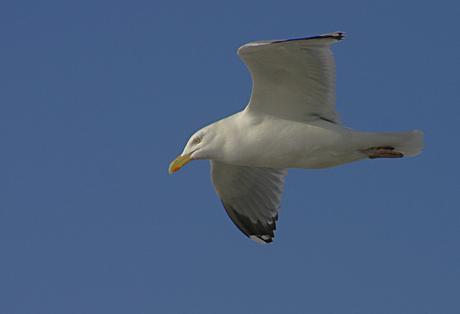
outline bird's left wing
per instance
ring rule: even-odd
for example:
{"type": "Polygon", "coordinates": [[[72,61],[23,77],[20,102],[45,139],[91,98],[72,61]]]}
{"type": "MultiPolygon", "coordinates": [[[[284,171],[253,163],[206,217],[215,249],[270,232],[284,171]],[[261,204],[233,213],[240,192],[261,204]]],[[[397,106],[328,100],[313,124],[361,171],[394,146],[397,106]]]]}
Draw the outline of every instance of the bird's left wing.
{"type": "Polygon", "coordinates": [[[308,121],[321,118],[340,125],[340,114],[335,109],[336,94],[335,89],[335,64],[333,55],[330,49],[330,45],[339,41],[344,37],[342,31],[328,34],[306,38],[283,40],[261,41],[249,43],[239,48],[238,54],[251,72],[253,85],[251,98],[247,109],[264,112],[279,117],[295,121],[308,121]]]}
{"type": "Polygon", "coordinates": [[[240,230],[254,241],[264,244],[273,242],[276,226],[287,169],[279,169],[231,165],[210,159],[211,167],[211,176],[214,187],[223,204],[224,208],[231,219],[240,230]]]}

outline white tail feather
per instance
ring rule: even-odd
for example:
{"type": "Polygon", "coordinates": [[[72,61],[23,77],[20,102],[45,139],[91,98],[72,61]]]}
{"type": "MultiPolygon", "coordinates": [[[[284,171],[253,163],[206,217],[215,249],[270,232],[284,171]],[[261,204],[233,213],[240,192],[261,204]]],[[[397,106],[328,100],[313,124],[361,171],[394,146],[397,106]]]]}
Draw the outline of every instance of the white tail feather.
{"type": "Polygon", "coordinates": [[[405,156],[415,156],[421,153],[424,145],[423,138],[423,132],[416,130],[412,131],[403,132],[385,133],[376,133],[381,136],[383,146],[387,145],[395,148],[395,151],[402,153],[405,156]]]}

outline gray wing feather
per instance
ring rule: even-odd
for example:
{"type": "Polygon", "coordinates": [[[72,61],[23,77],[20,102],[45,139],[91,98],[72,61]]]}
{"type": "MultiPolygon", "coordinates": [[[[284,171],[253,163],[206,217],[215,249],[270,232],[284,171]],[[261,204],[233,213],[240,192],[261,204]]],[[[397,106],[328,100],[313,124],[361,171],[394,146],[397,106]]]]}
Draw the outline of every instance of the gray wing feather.
{"type": "Polygon", "coordinates": [[[228,164],[213,160],[210,160],[211,166],[211,176],[214,187],[228,215],[239,229],[249,237],[257,242],[265,244],[273,242],[277,219],[280,208],[283,189],[287,173],[287,169],[277,169],[256,167],[238,166],[228,164]]]}
{"type": "Polygon", "coordinates": [[[336,95],[335,90],[335,64],[333,55],[330,49],[330,45],[344,38],[342,31],[313,37],[287,40],[261,41],[255,42],[244,45],[238,50],[238,54],[251,72],[253,83],[252,93],[248,109],[260,111],[284,118],[296,121],[307,121],[320,118],[340,124],[341,115],[335,108],[336,95]]]}

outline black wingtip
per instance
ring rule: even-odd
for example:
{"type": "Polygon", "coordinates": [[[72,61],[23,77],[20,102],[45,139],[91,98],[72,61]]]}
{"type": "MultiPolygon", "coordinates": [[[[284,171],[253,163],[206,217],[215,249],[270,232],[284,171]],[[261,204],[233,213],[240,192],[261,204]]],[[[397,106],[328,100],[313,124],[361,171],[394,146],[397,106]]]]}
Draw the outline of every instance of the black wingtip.
{"type": "Polygon", "coordinates": [[[326,34],[315,36],[302,38],[290,39],[283,40],[277,41],[272,42],[272,44],[277,43],[287,42],[291,41],[308,40],[324,38],[332,38],[337,40],[338,41],[342,40],[345,37],[344,32],[339,32],[340,31],[337,32],[326,34]]]}
{"type": "Polygon", "coordinates": [[[251,239],[259,243],[264,244],[269,243],[269,244],[273,243],[274,235],[275,230],[276,232],[276,223],[278,219],[278,215],[274,216],[272,221],[267,221],[265,225],[259,221],[255,223],[253,222],[247,217],[238,213],[232,206],[221,200],[224,207],[228,215],[234,223],[238,229],[251,239]]]}
{"type": "Polygon", "coordinates": [[[342,32],[338,31],[338,32],[331,33],[317,36],[313,37],[311,37],[311,39],[318,38],[333,38],[339,41],[340,40],[341,40],[345,37],[344,32],[342,32]]]}

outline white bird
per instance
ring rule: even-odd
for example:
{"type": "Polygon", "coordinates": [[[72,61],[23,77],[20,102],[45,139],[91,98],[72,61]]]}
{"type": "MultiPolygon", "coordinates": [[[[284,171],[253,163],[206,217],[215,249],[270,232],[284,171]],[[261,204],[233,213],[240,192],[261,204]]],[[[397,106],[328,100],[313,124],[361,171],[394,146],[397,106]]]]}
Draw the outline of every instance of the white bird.
{"type": "Polygon", "coordinates": [[[209,159],[211,164],[211,174],[213,185],[229,216],[240,230],[251,239],[263,244],[273,242],[285,179],[288,168],[319,169],[328,168],[368,158],[395,158],[418,155],[423,147],[423,133],[417,130],[397,133],[367,133],[344,127],[340,121],[340,113],[335,110],[335,62],[329,46],[345,37],[341,31],[307,38],[282,40],[260,41],[249,43],[239,48],[238,54],[250,71],[253,83],[251,98],[245,110],[206,126],[192,135],[181,155],[170,164],[169,173],[175,172],[191,160],[209,159]]]}

